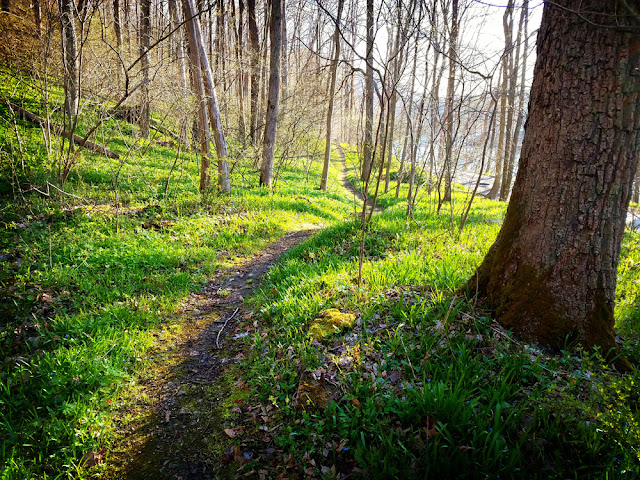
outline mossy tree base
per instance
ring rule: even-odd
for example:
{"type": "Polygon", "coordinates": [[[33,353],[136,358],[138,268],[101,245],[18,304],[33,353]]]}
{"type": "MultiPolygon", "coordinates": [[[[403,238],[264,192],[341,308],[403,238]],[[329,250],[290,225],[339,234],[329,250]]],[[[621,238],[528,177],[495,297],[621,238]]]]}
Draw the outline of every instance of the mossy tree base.
{"type": "MultiPolygon", "coordinates": [[[[530,99],[529,112],[518,173],[504,223],[496,241],[475,274],[467,283],[467,290],[486,299],[500,323],[521,336],[555,348],[561,348],[567,340],[576,340],[589,348],[598,346],[606,356],[616,351],[614,332],[614,303],[617,267],[640,143],[640,37],[622,28],[591,28],[586,24],[603,25],[615,21],[617,27],[637,21],[618,10],[616,1],[589,0],[581,3],[581,15],[566,13],[573,3],[565,0],[545,7],[538,40],[538,53],[530,99]]],[[[621,369],[630,366],[624,359],[615,362],[621,369]]]]}

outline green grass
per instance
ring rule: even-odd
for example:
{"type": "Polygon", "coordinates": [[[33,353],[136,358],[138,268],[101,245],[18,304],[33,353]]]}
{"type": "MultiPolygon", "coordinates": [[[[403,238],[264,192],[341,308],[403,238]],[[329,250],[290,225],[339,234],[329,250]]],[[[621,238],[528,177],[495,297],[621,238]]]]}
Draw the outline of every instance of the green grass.
{"type": "MultiPolygon", "coordinates": [[[[272,191],[256,187],[259,180],[248,159],[239,155],[229,160],[236,164],[231,195],[209,194],[204,202],[198,191],[197,153],[176,151],[157,142],[131,138],[131,125],[108,119],[97,139],[121,155],[122,162],[84,151],[64,188],[66,193],[44,197],[32,191],[19,195],[17,185],[27,183],[43,190],[47,180],[55,184],[58,147],[48,155],[39,129],[18,119],[15,125],[7,108],[0,106],[0,150],[3,172],[0,241],[0,355],[2,359],[0,401],[0,478],[49,478],[86,477],[78,463],[86,452],[108,446],[114,437],[115,398],[132,385],[147,363],[146,354],[156,345],[155,333],[179,323],[180,302],[220,272],[291,231],[313,225],[322,227],[344,219],[353,207],[337,181],[337,166],[331,169],[328,195],[318,190],[322,165],[315,161],[307,177],[298,163],[281,170],[276,188],[272,191]]],[[[27,79],[2,71],[2,94],[34,111],[43,112],[27,79]]],[[[91,124],[96,112],[89,109],[81,119],[79,131],[91,124]]],[[[60,89],[51,88],[52,97],[60,99],[60,89]]]]}
{"type": "MultiPolygon", "coordinates": [[[[293,163],[282,169],[274,192],[259,188],[250,153],[232,144],[234,170],[231,195],[198,194],[197,154],[160,145],[161,137],[148,141],[133,137],[130,124],[107,120],[96,139],[121,155],[122,163],[83,151],[62,193],[44,197],[32,191],[19,195],[18,184],[43,186],[55,179],[60,145],[47,152],[39,129],[18,119],[15,126],[7,108],[0,106],[0,218],[0,354],[3,360],[0,372],[0,478],[86,478],[94,474],[79,465],[83,454],[113,445],[119,403],[132,394],[162,331],[180,332],[181,302],[211,278],[290,231],[312,224],[325,228],[291,251],[272,270],[251,304],[255,310],[246,340],[247,356],[240,367],[253,395],[248,401],[262,404],[272,417],[268,426],[278,449],[296,460],[287,474],[311,473],[332,479],[331,467],[357,478],[634,478],[639,468],[640,416],[637,410],[639,373],[621,376],[610,370],[598,355],[568,345],[561,356],[551,356],[510,336],[492,321],[488,312],[450,293],[471,275],[497,234],[506,204],[476,198],[463,233],[456,233],[469,193],[455,188],[453,201],[437,213],[437,199],[421,188],[413,221],[406,220],[406,182],[395,199],[395,183],[377,201],[386,211],[374,217],[366,236],[362,285],[357,285],[360,230],[352,215],[353,200],[338,183],[339,161],[332,166],[328,194],[318,192],[321,165],[314,163],[307,177],[303,163],[293,163]],[[303,372],[320,372],[336,384],[335,400],[325,409],[303,411],[293,407],[303,372]],[[325,308],[356,313],[357,325],[320,343],[307,337],[309,323],[325,308]]],[[[617,327],[625,337],[624,354],[638,365],[640,234],[630,232],[624,237],[617,292],[617,327]]],[[[2,71],[1,94],[42,114],[37,85],[2,71]]],[[[80,132],[98,115],[98,107],[89,107],[81,119],[80,132]]],[[[357,153],[345,146],[348,167],[354,165],[357,153]]],[[[61,90],[51,87],[51,99],[60,104],[61,90]]],[[[286,461],[272,473],[284,473],[286,461]]],[[[354,172],[347,177],[358,186],[354,172]]]]}
{"type": "MultiPolygon", "coordinates": [[[[352,221],[331,227],[289,253],[279,266],[271,270],[267,283],[254,300],[262,318],[247,344],[253,353],[243,365],[247,380],[258,392],[253,401],[277,406],[278,415],[270,424],[281,424],[276,441],[285,453],[297,458],[297,469],[323,476],[319,465],[329,466],[358,478],[636,478],[640,462],[640,415],[637,410],[639,372],[621,376],[612,371],[597,353],[569,346],[559,358],[510,337],[480,307],[451,295],[472,273],[497,235],[506,204],[477,199],[461,236],[452,235],[450,209],[437,215],[433,198],[424,196],[416,208],[415,221],[406,222],[404,203],[390,193],[380,199],[389,208],[374,218],[366,242],[367,259],[363,269],[363,285],[356,287],[359,233],[352,221]],[[327,409],[305,412],[292,408],[302,371],[321,373],[337,385],[339,393],[327,409]],[[357,314],[359,324],[353,330],[335,334],[329,341],[313,342],[306,334],[310,322],[326,307],[357,314]],[[327,457],[326,445],[344,445],[342,450],[327,457]]],[[[638,365],[638,233],[625,235],[618,287],[618,327],[629,335],[623,351],[634,364],[638,365]]],[[[454,225],[458,222],[467,193],[454,192],[454,225]]]]}

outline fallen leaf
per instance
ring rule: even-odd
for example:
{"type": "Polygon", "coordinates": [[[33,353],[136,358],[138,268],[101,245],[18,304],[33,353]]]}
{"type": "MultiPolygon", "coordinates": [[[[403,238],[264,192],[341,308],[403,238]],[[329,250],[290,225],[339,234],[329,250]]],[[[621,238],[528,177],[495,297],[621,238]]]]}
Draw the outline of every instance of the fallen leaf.
{"type": "Polygon", "coordinates": [[[84,454],[80,462],[85,468],[90,468],[102,463],[103,463],[103,456],[104,452],[102,451],[98,452],[94,450],[90,450],[84,454]]]}
{"type": "Polygon", "coordinates": [[[431,417],[427,417],[427,418],[424,423],[425,423],[425,427],[423,427],[423,430],[426,434],[428,439],[436,436],[438,432],[437,431],[435,426],[435,422],[431,417]]]}
{"type": "Polygon", "coordinates": [[[225,434],[231,438],[235,438],[240,434],[242,433],[244,428],[241,426],[239,427],[234,428],[236,429],[228,428],[224,429],[225,434]]]}
{"type": "Polygon", "coordinates": [[[353,398],[351,401],[351,402],[356,408],[361,409],[361,403],[357,398],[353,398]]]}

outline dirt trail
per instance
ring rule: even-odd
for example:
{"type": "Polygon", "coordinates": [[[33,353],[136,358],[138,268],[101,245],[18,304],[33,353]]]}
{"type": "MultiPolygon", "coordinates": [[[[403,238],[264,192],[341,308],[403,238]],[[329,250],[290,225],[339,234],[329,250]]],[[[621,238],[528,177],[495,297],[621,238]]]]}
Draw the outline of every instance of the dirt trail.
{"type": "MultiPolygon", "coordinates": [[[[127,406],[121,408],[118,413],[124,418],[120,444],[107,454],[108,471],[102,478],[137,480],[177,480],[203,480],[226,477],[221,461],[226,448],[232,441],[225,432],[234,400],[243,393],[243,385],[235,372],[229,368],[244,355],[234,340],[244,334],[234,334],[235,327],[251,313],[243,307],[243,299],[252,294],[262,276],[268,272],[282,254],[307,239],[316,229],[310,228],[287,234],[282,240],[270,245],[244,263],[220,274],[218,278],[183,302],[181,332],[158,334],[160,347],[153,355],[151,367],[127,406]]],[[[337,146],[343,166],[340,178],[344,187],[362,202],[365,196],[350,184],[346,177],[347,168],[343,150],[337,146]]]]}
{"type": "MultiPolygon", "coordinates": [[[[349,181],[346,174],[347,174],[348,168],[346,164],[345,154],[344,151],[340,145],[336,145],[336,148],[341,158],[343,168],[339,175],[341,181],[344,188],[351,193],[363,203],[365,199],[363,193],[356,189],[349,181]]],[[[378,213],[384,210],[379,205],[375,205],[374,212],[378,213]]],[[[367,212],[370,208],[370,204],[371,198],[369,198],[367,204],[367,212]]],[[[359,205],[359,209],[361,212],[361,205],[359,205]]]]}
{"type": "Polygon", "coordinates": [[[168,335],[166,349],[155,352],[151,368],[137,393],[124,411],[119,412],[121,416],[131,415],[136,419],[123,422],[126,430],[121,431],[122,442],[106,457],[110,468],[104,478],[171,480],[206,479],[218,478],[222,453],[230,439],[224,433],[224,417],[233,406],[233,396],[242,391],[235,378],[225,375],[228,366],[236,362],[241,355],[233,344],[234,326],[249,313],[243,308],[243,299],[256,288],[258,280],[271,268],[283,253],[305,240],[313,233],[314,228],[287,234],[282,240],[272,244],[241,265],[222,273],[218,281],[214,280],[201,291],[193,294],[183,304],[183,331],[178,335],[168,335]]]}

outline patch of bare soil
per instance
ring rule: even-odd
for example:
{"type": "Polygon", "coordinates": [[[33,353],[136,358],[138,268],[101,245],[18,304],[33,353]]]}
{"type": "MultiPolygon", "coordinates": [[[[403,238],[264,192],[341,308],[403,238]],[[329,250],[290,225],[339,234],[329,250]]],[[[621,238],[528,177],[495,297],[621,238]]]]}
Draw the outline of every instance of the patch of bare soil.
{"type": "Polygon", "coordinates": [[[120,444],[107,455],[103,478],[173,480],[228,478],[234,474],[224,471],[224,454],[235,433],[230,412],[249,395],[247,389],[231,368],[244,355],[233,340],[243,335],[235,331],[239,322],[249,316],[250,312],[243,307],[243,299],[255,289],[259,280],[274,264],[283,253],[305,240],[313,233],[312,229],[291,233],[257,254],[241,265],[226,272],[183,303],[181,329],[179,334],[168,332],[158,333],[159,347],[155,352],[152,365],[136,391],[125,400],[119,411],[122,426],[120,444]]]}

